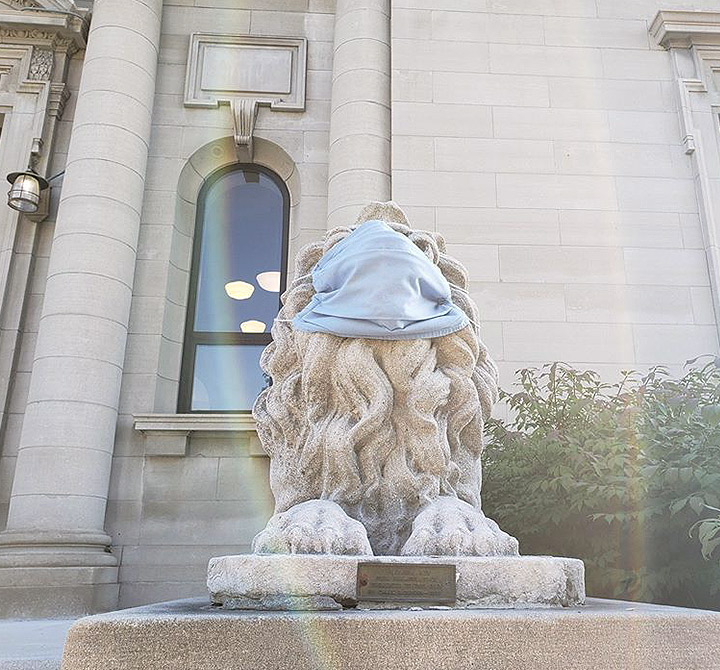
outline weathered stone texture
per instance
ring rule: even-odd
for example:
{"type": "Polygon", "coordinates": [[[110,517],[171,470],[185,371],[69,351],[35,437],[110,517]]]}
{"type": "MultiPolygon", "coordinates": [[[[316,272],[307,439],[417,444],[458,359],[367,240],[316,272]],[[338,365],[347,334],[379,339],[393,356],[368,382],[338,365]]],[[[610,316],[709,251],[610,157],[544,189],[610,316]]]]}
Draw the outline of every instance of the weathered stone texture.
{"type": "MultiPolygon", "coordinates": [[[[208,570],[208,587],[212,601],[229,609],[293,610],[298,609],[337,609],[358,603],[356,588],[358,562],[367,560],[380,564],[411,565],[451,564],[456,566],[456,609],[486,608],[571,607],[584,604],[585,596],[583,563],[576,559],[528,556],[457,557],[380,557],[313,555],[237,555],[210,559],[208,570]],[[322,605],[313,607],[313,600],[321,601],[322,605]]],[[[379,603],[360,603],[360,607],[403,609],[410,605],[390,601],[379,603]]]]}
{"type": "Polygon", "coordinates": [[[321,241],[306,246],[297,257],[296,280],[283,297],[283,305],[272,327],[273,341],[262,353],[261,366],[274,382],[259,395],[253,410],[262,444],[271,459],[270,482],[276,502],[275,515],[252,543],[256,553],[310,553],[402,555],[472,555],[489,556],[518,554],[517,542],[482,513],[480,498],[483,429],[498,395],[496,367],[479,335],[478,311],[469,294],[467,270],[448,254],[443,237],[435,233],[411,228],[403,211],[394,203],[373,202],[360,211],[356,225],[380,219],[423,251],[448,282],[453,302],[468,317],[469,325],[444,337],[400,340],[337,337],[333,334],[297,331],[290,322],[314,295],[312,271],[323,255],[352,233],[354,226],[332,228],[321,241]]]}
{"type": "Polygon", "coordinates": [[[419,670],[431,667],[459,670],[474,667],[496,670],[558,670],[595,670],[599,668],[632,668],[638,670],[716,669],[720,648],[720,615],[716,613],[615,601],[592,600],[583,608],[494,611],[429,611],[393,612],[359,611],[300,613],[217,612],[199,598],[82,619],[70,629],[62,663],[63,670],[166,670],[194,670],[200,666],[209,670],[239,670],[243,668],[309,670],[322,666],[352,670],[376,670],[380,658],[385,666],[404,670],[419,670]]]}

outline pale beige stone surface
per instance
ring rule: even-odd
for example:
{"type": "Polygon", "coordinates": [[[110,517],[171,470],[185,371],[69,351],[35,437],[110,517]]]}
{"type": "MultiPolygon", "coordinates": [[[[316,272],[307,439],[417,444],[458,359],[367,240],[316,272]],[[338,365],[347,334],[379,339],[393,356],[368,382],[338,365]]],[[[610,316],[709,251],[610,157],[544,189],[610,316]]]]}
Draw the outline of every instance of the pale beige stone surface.
{"type": "MultiPolygon", "coordinates": [[[[43,617],[53,618],[74,617],[111,609],[117,607],[118,591],[118,568],[113,566],[99,567],[25,567],[21,564],[12,567],[0,567],[0,619],[29,619],[43,617]]],[[[65,565],[71,565],[71,560],[64,561],[65,565]]]]}
{"type": "Polygon", "coordinates": [[[517,542],[482,513],[480,497],[483,427],[497,398],[497,369],[479,335],[478,310],[470,296],[466,269],[448,253],[442,236],[411,228],[403,211],[394,203],[373,202],[364,208],[355,223],[381,219],[421,249],[449,282],[454,304],[467,314],[469,325],[444,337],[393,341],[389,340],[339,337],[330,334],[296,331],[290,322],[313,297],[312,269],[324,254],[354,229],[347,226],[330,230],[321,241],[306,245],[297,257],[295,281],[283,297],[283,305],[272,327],[273,342],[262,353],[261,366],[274,382],[260,393],[253,409],[261,441],[271,460],[270,483],[275,499],[275,514],[252,543],[255,553],[509,556],[518,552],[517,542]]]}
{"type": "MultiPolygon", "coordinates": [[[[498,287],[523,282],[525,298],[515,293],[512,311],[493,309],[482,325],[499,336],[493,352],[509,373],[523,366],[541,364],[556,357],[580,366],[604,364],[603,373],[614,379],[623,365],[642,368],[653,363],[673,366],[703,352],[716,352],[719,341],[703,328],[709,321],[702,308],[691,313],[685,286],[696,292],[708,290],[707,261],[686,251],[706,250],[697,219],[700,212],[706,241],[716,236],[703,213],[717,210],[717,204],[702,204],[695,195],[715,201],[718,191],[713,183],[705,184],[695,158],[703,154],[708,177],[717,175],[717,150],[708,93],[690,90],[687,102],[693,110],[689,123],[679,111],[678,77],[703,78],[702,68],[694,70],[688,54],[678,74],[669,53],[654,42],[647,29],[659,9],[666,9],[660,0],[577,0],[544,0],[435,3],[430,0],[393,0],[393,198],[410,211],[420,206],[433,227],[455,245],[497,244],[500,263],[498,287]],[[600,353],[594,339],[579,343],[570,351],[544,346],[558,335],[563,343],[576,338],[577,328],[565,320],[602,328],[620,320],[631,327],[600,353]],[[528,286],[549,284],[564,303],[535,320],[527,317],[538,310],[528,286]],[[649,289],[653,299],[645,310],[619,300],[608,312],[606,298],[619,283],[629,296],[649,289]],[[652,331],[658,341],[666,336],[665,325],[686,324],[685,337],[649,351],[643,343],[652,331]],[[692,157],[683,142],[686,132],[694,132],[701,149],[692,157]],[[532,322],[547,323],[552,336],[537,343],[532,322]],[[584,289],[599,300],[578,311],[577,296],[584,289]],[[659,308],[656,297],[664,292],[671,298],[667,309],[659,308]],[[600,245],[609,249],[605,256],[587,251],[600,245]],[[674,252],[666,256],[647,253],[662,247],[674,252]],[[681,226],[682,217],[696,222],[681,226]]],[[[683,0],[672,8],[718,11],[712,0],[683,0]]],[[[479,258],[468,264],[472,278],[484,264],[479,258]]]]}
{"type": "Polygon", "coordinates": [[[388,200],[391,196],[390,135],[391,131],[390,28],[390,0],[338,0],[336,4],[333,55],[329,153],[328,157],[327,192],[328,197],[327,228],[342,225],[354,218],[368,200],[388,200]],[[374,108],[371,115],[362,114],[369,104],[374,108]]]}
{"type": "MultiPolygon", "coordinates": [[[[323,599],[326,604],[316,609],[337,609],[357,602],[357,564],[363,561],[385,564],[405,565],[420,564],[451,564],[456,566],[456,608],[516,608],[561,606],[565,607],[581,605],[585,602],[583,562],[576,559],[531,556],[469,557],[394,557],[340,556],[297,554],[293,555],[237,555],[210,559],[208,570],[208,587],[212,602],[223,605],[227,609],[271,609],[283,610],[306,609],[306,599],[323,599]]],[[[407,608],[407,604],[390,602],[382,606],[398,609],[407,608]]],[[[378,605],[366,604],[370,608],[378,605]]]]}
{"type": "Polygon", "coordinates": [[[324,666],[349,670],[376,670],[381,666],[401,670],[486,668],[490,670],[596,670],[600,668],[643,670],[707,670],[718,667],[720,652],[720,613],[616,601],[591,600],[586,607],[498,611],[354,611],[307,613],[217,612],[203,598],[162,604],[82,619],[70,629],[64,651],[62,670],[194,670],[199,667],[209,670],[271,669],[308,670],[324,666]]]}

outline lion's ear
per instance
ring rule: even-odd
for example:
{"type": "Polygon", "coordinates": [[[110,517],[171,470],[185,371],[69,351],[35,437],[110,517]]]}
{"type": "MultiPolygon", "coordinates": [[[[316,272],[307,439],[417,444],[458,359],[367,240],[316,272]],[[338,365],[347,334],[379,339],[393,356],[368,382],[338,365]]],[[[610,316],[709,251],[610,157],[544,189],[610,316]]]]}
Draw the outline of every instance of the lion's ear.
{"type": "Polygon", "coordinates": [[[408,219],[405,213],[394,201],[380,202],[373,201],[360,212],[355,223],[358,225],[367,221],[378,220],[388,223],[399,223],[410,227],[408,219]]]}

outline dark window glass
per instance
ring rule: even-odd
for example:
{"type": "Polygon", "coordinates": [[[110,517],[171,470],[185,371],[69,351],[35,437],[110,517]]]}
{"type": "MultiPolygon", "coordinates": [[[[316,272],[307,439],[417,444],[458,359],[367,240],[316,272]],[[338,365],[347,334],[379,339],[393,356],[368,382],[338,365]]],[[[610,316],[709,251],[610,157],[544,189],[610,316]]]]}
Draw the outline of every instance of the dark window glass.
{"type": "Polygon", "coordinates": [[[270,342],[270,328],[280,306],[279,297],[285,286],[289,200],[286,188],[278,176],[263,168],[252,165],[237,165],[222,170],[208,179],[201,192],[198,205],[179,403],[179,411],[249,411],[257,395],[268,382],[259,367],[259,357],[265,345],[270,342]]]}

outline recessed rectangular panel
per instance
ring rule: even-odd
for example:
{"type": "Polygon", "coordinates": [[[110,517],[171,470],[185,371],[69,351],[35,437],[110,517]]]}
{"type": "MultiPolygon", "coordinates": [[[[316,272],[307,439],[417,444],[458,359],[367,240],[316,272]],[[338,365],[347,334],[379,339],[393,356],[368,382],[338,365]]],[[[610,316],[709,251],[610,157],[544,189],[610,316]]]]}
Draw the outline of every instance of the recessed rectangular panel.
{"type": "Polygon", "coordinates": [[[219,33],[193,33],[191,36],[186,75],[184,104],[189,107],[216,108],[219,104],[241,99],[252,99],[258,104],[285,111],[304,111],[306,94],[307,40],[302,37],[238,35],[219,33]]]}
{"type": "Polygon", "coordinates": [[[292,61],[292,52],[289,48],[234,45],[206,45],[203,51],[203,61],[201,87],[203,91],[269,94],[285,95],[291,93],[292,61]]]}
{"type": "Polygon", "coordinates": [[[402,602],[422,604],[435,604],[450,605],[456,602],[456,566],[451,564],[359,562],[357,574],[357,600],[375,602],[402,602]]]}

